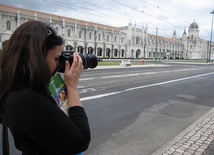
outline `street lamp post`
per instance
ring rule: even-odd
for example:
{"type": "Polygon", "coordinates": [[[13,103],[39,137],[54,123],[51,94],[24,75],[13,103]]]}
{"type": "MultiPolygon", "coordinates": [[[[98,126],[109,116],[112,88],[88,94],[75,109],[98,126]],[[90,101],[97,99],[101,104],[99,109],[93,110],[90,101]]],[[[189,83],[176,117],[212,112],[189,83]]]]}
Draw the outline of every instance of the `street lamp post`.
{"type": "Polygon", "coordinates": [[[209,60],[210,62],[211,54],[211,48],[212,42],[212,38],[213,24],[213,20],[214,10],[209,14],[212,14],[212,18],[211,29],[211,34],[210,38],[209,51],[209,60]]]}
{"type": "Polygon", "coordinates": [[[155,64],[156,66],[157,53],[158,39],[157,41],[158,32],[158,28],[156,28],[156,42],[155,55],[155,64]]]}

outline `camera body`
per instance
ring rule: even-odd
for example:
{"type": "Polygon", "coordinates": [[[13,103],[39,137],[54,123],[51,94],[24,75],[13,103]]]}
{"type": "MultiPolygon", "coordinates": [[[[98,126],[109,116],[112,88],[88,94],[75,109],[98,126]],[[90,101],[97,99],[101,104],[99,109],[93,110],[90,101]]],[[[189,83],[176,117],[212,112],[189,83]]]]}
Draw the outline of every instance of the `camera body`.
{"type": "MultiPolygon", "coordinates": [[[[59,59],[59,65],[57,69],[57,73],[58,72],[64,73],[65,67],[65,61],[69,61],[70,65],[72,65],[73,59],[73,55],[74,51],[72,50],[66,50],[62,51],[62,54],[59,59]]],[[[84,69],[93,68],[95,68],[97,66],[98,62],[97,58],[94,54],[90,53],[92,54],[79,54],[81,58],[83,63],[84,69]]]]}

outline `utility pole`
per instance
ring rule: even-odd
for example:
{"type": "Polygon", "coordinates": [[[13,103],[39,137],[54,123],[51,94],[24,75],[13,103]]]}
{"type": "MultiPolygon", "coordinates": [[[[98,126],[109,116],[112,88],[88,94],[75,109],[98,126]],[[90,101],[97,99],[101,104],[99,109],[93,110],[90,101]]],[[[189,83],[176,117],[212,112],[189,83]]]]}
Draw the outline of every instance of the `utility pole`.
{"type": "Polygon", "coordinates": [[[212,14],[212,18],[211,29],[211,34],[210,38],[209,51],[209,60],[210,62],[211,54],[211,48],[212,42],[212,38],[213,24],[213,18],[214,10],[209,14],[212,14]]]}
{"type": "Polygon", "coordinates": [[[158,39],[157,41],[158,33],[158,28],[156,28],[156,42],[155,55],[155,64],[156,66],[157,53],[158,39]]]}

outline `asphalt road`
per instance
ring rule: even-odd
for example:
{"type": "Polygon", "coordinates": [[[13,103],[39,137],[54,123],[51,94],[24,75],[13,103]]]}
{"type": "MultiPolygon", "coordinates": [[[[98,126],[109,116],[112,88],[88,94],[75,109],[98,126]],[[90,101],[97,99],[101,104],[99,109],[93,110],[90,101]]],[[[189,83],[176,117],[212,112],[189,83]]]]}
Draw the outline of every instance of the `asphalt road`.
{"type": "Polygon", "coordinates": [[[127,154],[138,155],[150,155],[185,129],[207,112],[214,106],[213,87],[214,69],[212,65],[172,64],[166,66],[158,65],[158,66],[134,68],[124,68],[88,70],[84,72],[80,84],[81,86],[80,93],[82,90],[81,97],[89,118],[92,132],[92,141],[86,155],[123,155],[127,154]]]}
{"type": "MultiPolygon", "coordinates": [[[[79,91],[82,102],[88,115],[91,128],[92,136],[91,143],[88,150],[83,154],[88,155],[124,155],[128,154],[137,155],[150,155],[185,129],[207,112],[214,106],[214,98],[213,94],[214,90],[214,66],[210,64],[159,64],[157,65],[140,67],[114,68],[99,68],[84,70],[79,83],[79,91]]],[[[11,143],[11,154],[20,155],[11,143]]]]}

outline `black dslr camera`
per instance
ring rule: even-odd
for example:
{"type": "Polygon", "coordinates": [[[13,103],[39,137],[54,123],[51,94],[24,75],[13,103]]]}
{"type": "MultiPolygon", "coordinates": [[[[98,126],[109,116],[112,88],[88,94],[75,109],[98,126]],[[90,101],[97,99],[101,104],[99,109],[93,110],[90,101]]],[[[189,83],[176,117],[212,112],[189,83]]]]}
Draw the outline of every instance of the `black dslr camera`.
{"type": "MultiPolygon", "coordinates": [[[[69,61],[70,65],[72,65],[73,59],[73,55],[74,51],[70,50],[64,50],[62,53],[62,54],[59,59],[59,65],[57,71],[58,72],[64,73],[65,67],[65,61],[69,61]]],[[[83,63],[84,69],[93,68],[95,68],[97,66],[98,62],[97,57],[93,54],[79,54],[81,58],[83,63]]]]}

